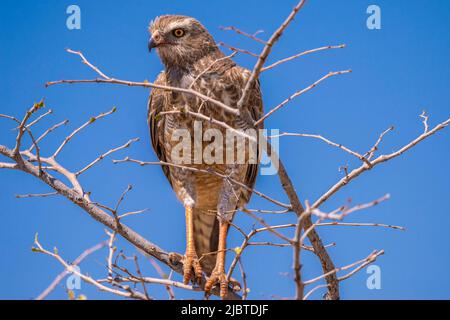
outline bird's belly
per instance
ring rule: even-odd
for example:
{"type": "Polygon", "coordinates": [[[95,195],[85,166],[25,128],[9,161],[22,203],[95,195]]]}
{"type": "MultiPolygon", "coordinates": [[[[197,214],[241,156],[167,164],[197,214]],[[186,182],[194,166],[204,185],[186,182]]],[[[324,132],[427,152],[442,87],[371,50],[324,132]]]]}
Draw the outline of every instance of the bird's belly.
{"type": "Polygon", "coordinates": [[[195,173],[196,207],[203,210],[210,210],[215,211],[217,207],[219,199],[219,195],[222,187],[223,179],[219,177],[212,174],[204,173],[195,173]]]}
{"type": "MultiPolygon", "coordinates": [[[[238,143],[233,142],[231,144],[227,142],[227,133],[224,128],[205,121],[199,121],[188,116],[177,114],[172,114],[166,120],[165,133],[165,148],[166,158],[168,162],[191,168],[189,174],[195,189],[195,206],[200,209],[207,211],[216,211],[223,184],[226,183],[222,175],[226,175],[233,161],[245,159],[239,164],[244,170],[238,170],[244,172],[247,165],[248,157],[248,146],[244,146],[244,155],[239,155],[240,150],[238,143]],[[222,136],[221,143],[213,144],[216,138],[208,137],[207,130],[214,129],[218,134],[222,136]],[[233,157],[231,162],[227,157],[230,155],[233,157]],[[214,150],[213,152],[207,152],[209,146],[209,151],[214,150]]],[[[179,176],[174,179],[174,190],[182,200],[186,181],[181,181],[181,177],[179,176]]],[[[172,174],[176,175],[176,169],[172,168],[172,174]]],[[[227,119],[220,119],[220,115],[216,115],[221,122],[227,119]]],[[[234,125],[231,121],[227,124],[234,125]]]]}

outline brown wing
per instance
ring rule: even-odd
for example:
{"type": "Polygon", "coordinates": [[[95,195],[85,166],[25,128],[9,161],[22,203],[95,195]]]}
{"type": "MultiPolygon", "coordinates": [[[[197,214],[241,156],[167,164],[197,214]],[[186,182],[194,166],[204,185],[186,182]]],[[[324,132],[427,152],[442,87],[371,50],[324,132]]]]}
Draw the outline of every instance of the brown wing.
{"type": "MultiPolygon", "coordinates": [[[[263,106],[259,80],[257,80],[253,89],[252,90],[250,98],[247,104],[247,108],[249,109],[251,117],[255,121],[259,120],[263,115],[263,106]]],[[[247,169],[245,179],[245,183],[249,188],[253,189],[256,181],[257,173],[258,175],[259,164],[250,164],[247,169]]],[[[250,201],[251,193],[249,192],[244,192],[244,197],[246,202],[250,201]]],[[[261,129],[265,126],[262,121],[258,126],[257,129],[261,129]]],[[[259,162],[260,154],[259,145],[257,151],[257,157],[259,162]]]]}
{"type": "MultiPolygon", "coordinates": [[[[152,89],[148,101],[148,121],[150,132],[152,146],[157,156],[160,161],[166,162],[164,150],[164,144],[163,140],[164,126],[165,117],[159,114],[163,109],[168,100],[166,97],[166,93],[164,90],[156,89],[152,89]]],[[[154,83],[160,85],[167,85],[166,75],[165,72],[161,72],[158,76],[154,83]]],[[[164,173],[170,184],[172,185],[169,172],[169,166],[161,166],[164,173]]]]}
{"type": "MultiPolygon", "coordinates": [[[[252,95],[248,103],[248,107],[251,117],[255,122],[263,116],[263,107],[260,89],[259,80],[258,80],[253,90],[252,95]]],[[[257,173],[258,175],[259,164],[249,164],[247,170],[244,182],[250,189],[253,189],[256,181],[257,173]]],[[[240,202],[239,207],[241,207],[248,203],[252,194],[252,193],[247,190],[243,190],[243,201],[240,202]]],[[[259,162],[260,156],[260,151],[258,146],[257,151],[257,157],[259,162]]],[[[256,129],[263,129],[263,123],[260,123],[256,129]]]]}
{"type": "MultiPolygon", "coordinates": [[[[260,87],[260,83],[258,79],[254,84],[250,90],[246,104],[244,107],[244,109],[248,110],[249,114],[255,122],[263,116],[263,105],[261,92],[260,87]]],[[[249,164],[247,168],[246,174],[244,180],[244,184],[248,186],[251,190],[254,187],[259,168],[259,164],[249,164]]],[[[249,78],[250,74],[249,70],[239,67],[235,67],[229,71],[236,74],[231,77],[236,77],[242,79],[241,81],[237,81],[241,84],[240,92],[245,85],[245,81],[249,78]]],[[[242,198],[238,205],[241,209],[247,203],[248,203],[252,194],[249,190],[242,190],[242,198]]],[[[261,129],[265,126],[262,121],[255,129],[261,129]]],[[[247,125],[238,129],[245,130],[251,127],[247,125]]],[[[257,155],[259,161],[260,158],[260,151],[258,146],[257,151],[257,155]]],[[[241,96],[239,93],[239,98],[241,96]]]]}

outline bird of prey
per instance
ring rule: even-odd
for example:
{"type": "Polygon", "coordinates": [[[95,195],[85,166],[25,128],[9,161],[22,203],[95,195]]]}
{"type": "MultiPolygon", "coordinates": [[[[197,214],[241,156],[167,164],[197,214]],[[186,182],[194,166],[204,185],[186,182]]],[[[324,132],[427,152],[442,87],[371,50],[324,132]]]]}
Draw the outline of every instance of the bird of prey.
{"type": "MultiPolygon", "coordinates": [[[[190,161],[182,166],[174,165],[174,149],[179,142],[174,136],[181,132],[189,132],[192,146],[196,145],[194,128],[200,121],[203,134],[209,129],[216,129],[226,137],[226,127],[206,120],[212,118],[236,130],[259,129],[263,127],[261,123],[255,128],[253,123],[261,117],[263,112],[261,94],[258,81],[253,82],[243,108],[252,121],[247,121],[212,102],[185,91],[168,90],[161,86],[193,90],[237,110],[237,102],[241,98],[245,85],[251,74],[249,70],[237,65],[219,49],[211,35],[201,23],[192,17],[176,15],[164,15],[156,18],[149,26],[150,38],[148,45],[150,51],[155,48],[165,68],[153,83],[161,87],[152,89],[148,104],[148,116],[152,145],[159,160],[170,165],[162,165],[163,172],[185,209],[186,229],[186,250],[184,258],[183,281],[187,284],[191,279],[198,282],[204,271],[208,278],[204,288],[207,295],[215,285],[220,285],[220,295],[223,299],[227,294],[229,280],[225,273],[226,238],[234,213],[249,201],[258,171],[258,162],[252,164],[247,156],[243,162],[225,160],[221,163],[210,163],[195,161],[193,151],[187,155],[190,161]],[[186,112],[186,109],[208,117],[202,119],[186,112]]],[[[233,147],[235,152],[238,145],[228,146],[223,138],[224,146],[215,152],[224,152],[233,147]]],[[[201,141],[201,147],[205,148],[207,142],[201,141]]]]}

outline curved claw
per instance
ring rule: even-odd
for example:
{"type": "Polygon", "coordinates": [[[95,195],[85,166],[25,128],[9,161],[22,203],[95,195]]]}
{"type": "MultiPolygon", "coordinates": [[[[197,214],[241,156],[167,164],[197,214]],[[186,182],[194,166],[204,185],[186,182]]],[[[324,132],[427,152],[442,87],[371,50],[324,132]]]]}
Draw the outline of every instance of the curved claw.
{"type": "Polygon", "coordinates": [[[184,284],[188,284],[192,277],[192,270],[194,271],[193,273],[195,281],[199,284],[202,278],[202,269],[197,255],[195,254],[186,254],[184,259],[183,268],[183,280],[184,284]]]}
{"type": "Polygon", "coordinates": [[[218,271],[213,270],[212,274],[211,275],[207,281],[204,288],[206,296],[210,294],[211,290],[216,284],[220,284],[220,297],[221,299],[225,299],[228,293],[228,280],[226,275],[224,272],[218,271]]]}

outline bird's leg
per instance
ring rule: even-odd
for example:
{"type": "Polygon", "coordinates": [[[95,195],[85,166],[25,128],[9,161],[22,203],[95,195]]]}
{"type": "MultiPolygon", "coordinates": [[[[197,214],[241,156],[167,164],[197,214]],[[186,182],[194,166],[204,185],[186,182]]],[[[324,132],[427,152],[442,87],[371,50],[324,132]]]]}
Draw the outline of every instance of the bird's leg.
{"type": "MultiPolygon", "coordinates": [[[[227,234],[232,220],[235,213],[238,202],[240,198],[241,190],[239,189],[235,189],[234,185],[227,180],[223,183],[217,207],[217,217],[219,221],[219,234],[218,249],[215,268],[214,268],[204,287],[206,296],[208,295],[214,285],[219,284],[220,286],[220,296],[223,300],[226,298],[228,291],[228,285],[229,281],[227,276],[225,273],[225,261],[227,248],[226,243],[227,234]]],[[[242,172],[239,170],[242,166],[237,164],[227,165],[226,173],[229,177],[238,180],[242,180],[241,176],[242,172]]]]}
{"type": "Polygon", "coordinates": [[[224,219],[221,219],[219,229],[219,239],[217,256],[216,263],[215,267],[205,285],[205,293],[209,294],[213,286],[218,283],[220,286],[220,295],[221,299],[225,299],[227,295],[228,289],[228,283],[227,276],[225,273],[226,244],[226,240],[229,227],[229,222],[224,219]]]}
{"type": "Polygon", "coordinates": [[[185,206],[186,226],[186,250],[184,262],[183,267],[183,283],[188,284],[191,278],[193,268],[195,279],[199,284],[202,277],[202,271],[196,251],[195,247],[194,236],[193,210],[192,206],[185,206]]]}

